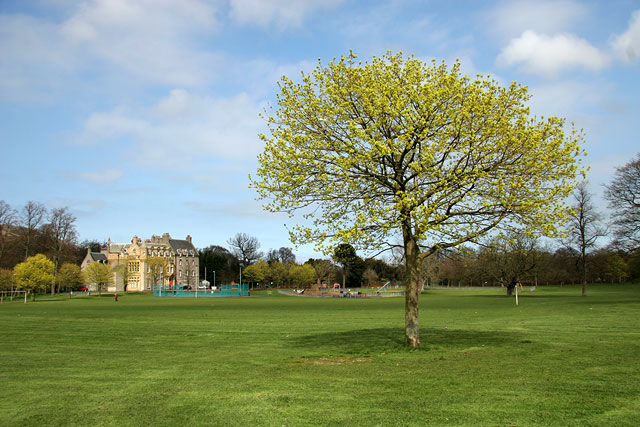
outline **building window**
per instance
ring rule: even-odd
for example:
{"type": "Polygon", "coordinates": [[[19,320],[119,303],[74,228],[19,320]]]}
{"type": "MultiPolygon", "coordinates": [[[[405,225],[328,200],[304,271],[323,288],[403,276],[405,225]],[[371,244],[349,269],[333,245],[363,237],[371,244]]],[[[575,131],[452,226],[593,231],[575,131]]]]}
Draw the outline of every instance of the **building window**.
{"type": "Polygon", "coordinates": [[[129,262],[128,267],[129,272],[133,273],[135,272],[139,272],[140,270],[140,266],[139,262],[129,262]]]}

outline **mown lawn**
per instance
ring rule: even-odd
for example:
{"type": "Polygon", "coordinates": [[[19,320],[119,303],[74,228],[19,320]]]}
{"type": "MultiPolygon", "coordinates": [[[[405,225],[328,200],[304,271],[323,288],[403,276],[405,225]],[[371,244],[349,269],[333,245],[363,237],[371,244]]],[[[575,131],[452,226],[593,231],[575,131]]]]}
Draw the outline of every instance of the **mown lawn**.
{"type": "Polygon", "coordinates": [[[640,285],[591,285],[588,297],[581,297],[579,287],[539,287],[535,292],[523,291],[518,308],[501,290],[432,290],[421,295],[422,348],[415,350],[403,348],[403,298],[332,299],[281,296],[222,299],[184,299],[154,298],[148,295],[123,295],[117,303],[110,297],[42,298],[34,303],[6,302],[0,305],[0,358],[0,425],[218,425],[222,426],[433,425],[484,425],[507,426],[550,425],[640,425],[640,285]]]}

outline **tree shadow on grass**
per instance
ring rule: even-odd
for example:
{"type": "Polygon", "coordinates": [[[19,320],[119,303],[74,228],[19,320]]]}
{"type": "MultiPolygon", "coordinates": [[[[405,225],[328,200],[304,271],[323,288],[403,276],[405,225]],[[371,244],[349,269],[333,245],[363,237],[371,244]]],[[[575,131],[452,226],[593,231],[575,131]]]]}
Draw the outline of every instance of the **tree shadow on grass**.
{"type": "MultiPolygon", "coordinates": [[[[365,354],[403,350],[408,349],[404,345],[404,328],[377,328],[375,329],[364,329],[330,333],[323,333],[301,336],[291,339],[290,346],[297,348],[344,354],[365,354]]],[[[422,346],[418,350],[425,351],[442,348],[451,349],[464,349],[472,347],[491,346],[505,346],[523,342],[520,333],[465,330],[434,329],[422,328],[420,334],[422,346]]]]}

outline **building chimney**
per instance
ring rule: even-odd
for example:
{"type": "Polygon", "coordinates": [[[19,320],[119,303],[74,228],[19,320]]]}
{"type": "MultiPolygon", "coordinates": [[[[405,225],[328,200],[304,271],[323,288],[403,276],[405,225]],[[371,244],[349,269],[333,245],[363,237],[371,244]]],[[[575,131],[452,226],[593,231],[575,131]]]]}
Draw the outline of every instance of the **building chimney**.
{"type": "Polygon", "coordinates": [[[192,241],[192,237],[189,235],[188,236],[187,234],[186,239],[191,245],[192,241]]]}

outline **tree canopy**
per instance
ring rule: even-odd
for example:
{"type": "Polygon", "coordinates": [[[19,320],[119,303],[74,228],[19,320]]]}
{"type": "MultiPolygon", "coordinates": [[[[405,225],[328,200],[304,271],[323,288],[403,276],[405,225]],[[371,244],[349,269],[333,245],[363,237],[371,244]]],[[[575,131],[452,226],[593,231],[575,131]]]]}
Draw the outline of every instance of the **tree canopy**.
{"type": "Polygon", "coordinates": [[[623,166],[617,169],[612,182],[607,188],[605,195],[609,202],[609,206],[615,213],[613,225],[617,243],[621,246],[632,251],[640,248],[640,153],[635,156],[637,157],[623,166]]]}
{"type": "Polygon", "coordinates": [[[262,257],[262,252],[259,252],[260,244],[257,238],[244,233],[237,233],[234,237],[230,238],[227,242],[233,253],[245,268],[257,260],[262,257]]]}
{"type": "Polygon", "coordinates": [[[64,288],[69,289],[76,289],[80,287],[84,282],[84,276],[81,270],[80,266],[70,263],[64,263],[60,268],[56,277],[56,279],[58,282],[58,288],[60,289],[64,288]]]}
{"type": "Polygon", "coordinates": [[[41,253],[27,258],[26,261],[15,266],[14,271],[14,279],[16,284],[23,289],[31,291],[34,298],[37,290],[45,289],[54,283],[54,263],[41,253]]]}
{"type": "Polygon", "coordinates": [[[102,289],[106,286],[113,283],[113,274],[112,269],[109,265],[98,262],[92,262],[85,268],[84,273],[88,284],[96,284],[98,291],[101,296],[102,289]]]}
{"type": "Polygon", "coordinates": [[[258,157],[257,179],[251,181],[269,211],[301,212],[312,222],[297,225],[290,231],[293,243],[315,242],[322,250],[343,242],[365,249],[384,249],[398,244],[403,248],[406,270],[405,343],[416,346],[420,344],[418,322],[419,267],[421,260],[440,249],[452,247],[471,241],[496,228],[514,226],[551,235],[556,232],[556,224],[566,216],[567,208],[563,200],[573,191],[580,160],[582,135],[579,131],[564,132],[564,118],[533,118],[526,103],[530,98],[527,88],[514,82],[504,87],[488,77],[469,78],[461,74],[459,62],[450,67],[443,62],[427,64],[413,57],[389,53],[368,63],[358,62],[353,54],[317,67],[296,82],[286,76],[281,79],[278,108],[267,117],[270,135],[261,135],[265,149],[258,157]]]}

